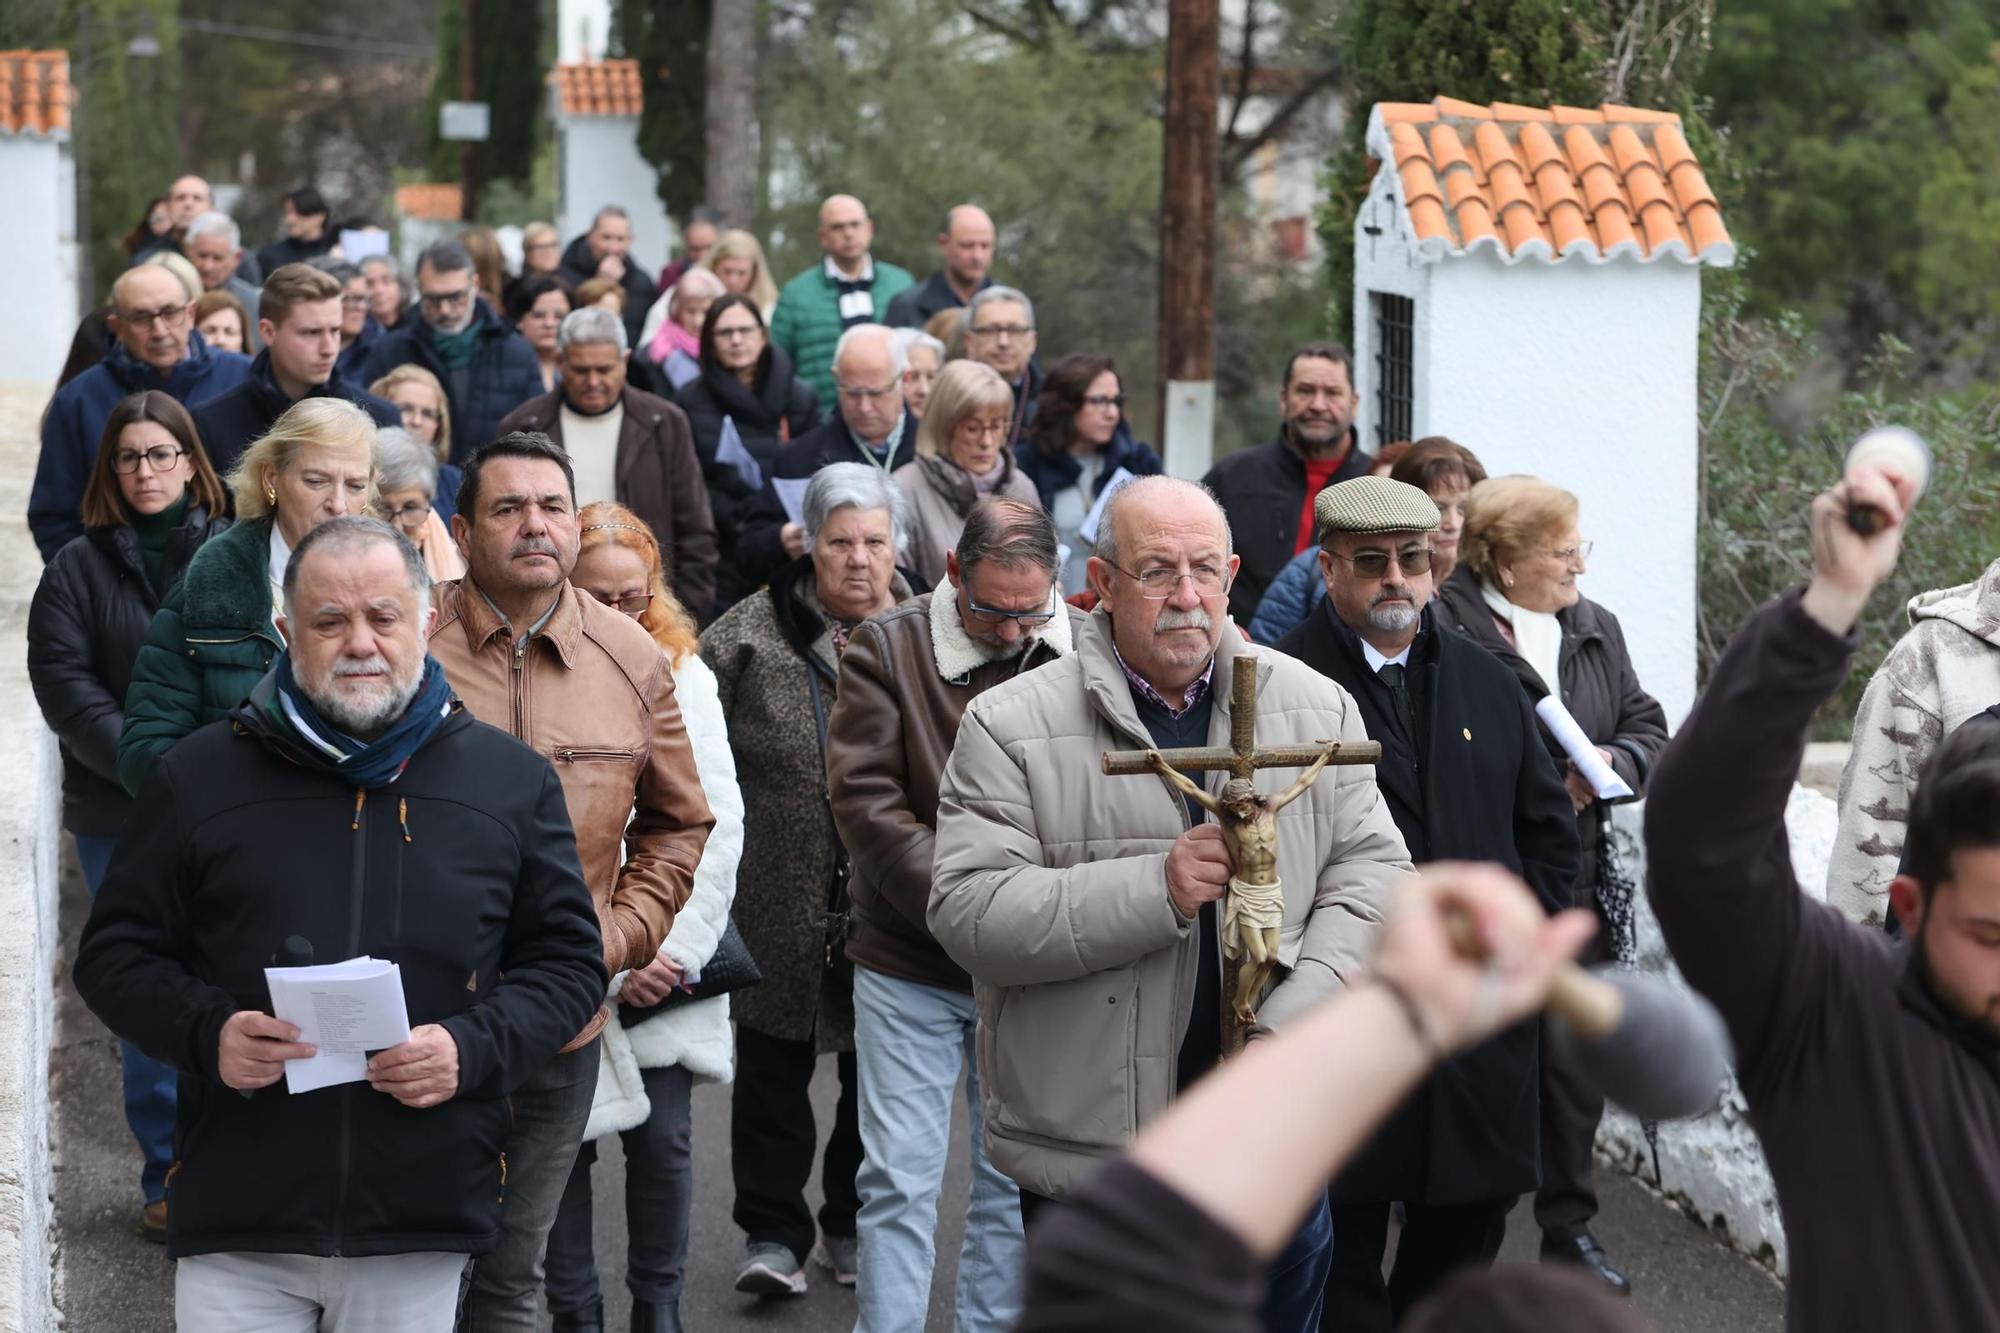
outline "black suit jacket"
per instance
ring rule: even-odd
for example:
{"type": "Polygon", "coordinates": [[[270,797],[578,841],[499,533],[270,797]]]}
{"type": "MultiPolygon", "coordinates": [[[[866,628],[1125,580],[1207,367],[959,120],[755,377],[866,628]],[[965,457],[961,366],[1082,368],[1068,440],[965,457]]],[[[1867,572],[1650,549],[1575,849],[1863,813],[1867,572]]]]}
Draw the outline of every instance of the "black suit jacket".
{"type": "MultiPolygon", "coordinates": [[[[1385,748],[1376,779],[1415,862],[1462,860],[1495,862],[1523,877],[1550,911],[1566,905],[1578,865],[1578,841],[1569,797],[1540,737],[1531,707],[1509,668],[1463,635],[1439,625],[1428,609],[1407,667],[1427,735],[1414,751],[1395,720],[1390,694],[1367,664],[1358,636],[1339,621],[1328,599],[1277,646],[1338,682],[1354,696],[1368,734],[1385,748]]],[[[1398,1110],[1333,1185],[1336,1203],[1400,1201],[1449,1204],[1504,1198],[1534,1189],[1539,1182],[1537,1028],[1530,1020],[1442,1064],[1398,1110]]]]}

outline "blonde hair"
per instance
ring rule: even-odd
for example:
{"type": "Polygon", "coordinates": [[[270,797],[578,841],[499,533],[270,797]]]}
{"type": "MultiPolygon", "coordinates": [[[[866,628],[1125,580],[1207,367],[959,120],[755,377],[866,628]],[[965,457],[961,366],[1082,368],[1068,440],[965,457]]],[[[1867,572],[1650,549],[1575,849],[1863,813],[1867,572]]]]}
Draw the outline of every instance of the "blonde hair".
{"type": "Polygon", "coordinates": [[[761,245],[751,233],[738,229],[729,229],[721,232],[698,267],[714,272],[718,263],[729,258],[747,258],[752,264],[752,278],[746,293],[756,304],[768,323],[778,301],[778,289],[772,277],[761,245]]]}
{"type": "Polygon", "coordinates": [[[242,454],[226,479],[235,498],[237,516],[243,520],[261,519],[273,514],[276,506],[266,490],[262,474],[267,466],[280,475],[292,465],[303,446],[361,442],[367,446],[370,463],[370,483],[366,511],[374,510],[377,471],[376,426],[371,417],[359,407],[333,396],[314,396],[299,400],[276,420],[267,432],[242,454]]]}
{"type": "Polygon", "coordinates": [[[506,278],[505,259],[494,229],[484,226],[474,226],[462,230],[457,239],[473,260],[477,286],[497,306],[506,278]]]}
{"type": "Polygon", "coordinates": [[[162,249],[148,256],[142,263],[166,269],[178,279],[187,293],[189,302],[197,301],[203,293],[204,286],[198,271],[190,261],[178,252],[162,249]]]}
{"type": "Polygon", "coordinates": [[[431,371],[414,363],[404,363],[393,368],[369,386],[369,392],[387,400],[395,388],[406,383],[416,383],[429,389],[435,395],[439,417],[439,427],[434,446],[440,465],[449,463],[451,427],[448,398],[440,382],[431,371]]]}
{"type": "Polygon", "coordinates": [[[1469,494],[1461,542],[1461,561],[1488,582],[1498,585],[1500,570],[1514,563],[1542,542],[1560,535],[1578,522],[1579,504],[1576,495],[1536,477],[1516,474],[1492,478],[1475,484],[1469,494]]]}
{"type": "Polygon", "coordinates": [[[616,546],[637,553],[645,565],[652,599],[638,621],[649,633],[676,667],[699,650],[699,642],[695,622],[666,586],[659,542],[648,525],[630,509],[612,501],[601,501],[584,506],[578,513],[580,536],[578,555],[599,546],[616,546]]]}
{"type": "Polygon", "coordinates": [[[927,399],[915,446],[919,457],[950,459],[950,442],[960,424],[980,410],[997,407],[1012,409],[1014,402],[1012,390],[993,369],[981,362],[969,360],[947,362],[938,373],[927,399]]]}

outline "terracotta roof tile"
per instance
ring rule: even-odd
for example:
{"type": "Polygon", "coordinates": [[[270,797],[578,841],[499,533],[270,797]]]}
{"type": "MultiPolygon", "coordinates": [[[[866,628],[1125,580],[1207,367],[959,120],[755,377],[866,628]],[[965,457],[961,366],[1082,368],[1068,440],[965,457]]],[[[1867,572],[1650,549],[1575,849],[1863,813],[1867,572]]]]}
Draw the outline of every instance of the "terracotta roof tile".
{"type": "Polygon", "coordinates": [[[399,186],[395,192],[394,205],[398,214],[408,218],[436,221],[460,221],[463,215],[461,189],[458,184],[417,183],[399,186]]]}
{"type": "Polygon", "coordinates": [[[68,136],[72,100],[67,52],[58,50],[36,51],[18,50],[0,51],[0,136],[24,135],[37,137],[68,136]]]}
{"type": "Polygon", "coordinates": [[[1675,114],[1610,104],[1594,108],[1493,103],[1489,107],[1441,96],[1428,103],[1381,103],[1374,110],[1368,140],[1370,152],[1395,166],[1395,185],[1421,250],[1428,259],[1466,253],[1490,245],[1510,262],[1533,258],[1551,262],[1571,257],[1600,263],[1628,256],[1643,262],[1668,257],[1691,263],[1732,264],[1736,253],[1716,198],[1675,114]]]}
{"type": "Polygon", "coordinates": [[[638,62],[634,59],[609,59],[595,62],[558,64],[548,78],[556,86],[559,112],[567,116],[639,116],[643,109],[643,95],[638,62]]]}

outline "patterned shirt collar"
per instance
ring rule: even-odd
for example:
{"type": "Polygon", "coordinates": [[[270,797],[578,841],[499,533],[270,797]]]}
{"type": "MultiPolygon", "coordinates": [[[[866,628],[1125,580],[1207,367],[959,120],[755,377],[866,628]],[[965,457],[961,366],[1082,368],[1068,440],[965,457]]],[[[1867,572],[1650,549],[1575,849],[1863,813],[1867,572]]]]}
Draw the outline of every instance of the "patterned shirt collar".
{"type": "Polygon", "coordinates": [[[1210,689],[1215,662],[1213,656],[1199,677],[1188,685],[1178,706],[1166,699],[1125,661],[1114,642],[1112,646],[1115,657],[1135,695],[1164,709],[1175,718],[1180,717],[1199,704],[1210,689]]]}

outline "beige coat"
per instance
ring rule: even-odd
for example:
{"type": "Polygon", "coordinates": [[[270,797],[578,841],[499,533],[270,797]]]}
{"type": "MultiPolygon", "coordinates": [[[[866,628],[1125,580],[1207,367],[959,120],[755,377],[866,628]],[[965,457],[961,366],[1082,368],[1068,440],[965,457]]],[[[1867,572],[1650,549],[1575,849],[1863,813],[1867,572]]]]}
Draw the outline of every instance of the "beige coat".
{"type": "MultiPolygon", "coordinates": [[[[952,499],[928,475],[921,459],[896,468],[891,479],[904,494],[908,507],[908,542],[905,554],[905,565],[922,576],[923,586],[934,587],[946,576],[946,554],[956,547],[966,519],[952,499]]],[[[1040,507],[1039,493],[1033,481],[1008,456],[1006,473],[991,494],[1017,499],[1040,507]]]]}
{"type": "MultiPolygon", "coordinates": [[[[939,943],[974,978],[986,1148],[992,1160],[1026,1189],[1058,1198],[1167,1106],[1176,1086],[1176,1059],[1193,1001],[1199,934],[1176,911],[1166,889],[1164,856],[1189,823],[1183,798],[1157,776],[1105,777],[1099,754],[1151,745],[1111,646],[1111,620],[1100,610],[1083,623],[1074,654],[980,694],[966,711],[941,786],[929,924],[939,943]]],[[[1287,900],[1280,959],[1290,970],[1259,1008],[1262,1025],[1281,1026],[1336,991],[1369,957],[1390,891],[1413,868],[1369,766],[1335,768],[1278,816],[1280,876],[1287,900]]],[[[1368,739],[1355,704],[1341,688],[1288,656],[1261,651],[1257,738],[1261,744],[1368,739]]],[[[1228,745],[1232,662],[1249,648],[1229,632],[1218,650],[1209,745],[1228,745]]],[[[1259,791],[1276,792],[1298,775],[1268,770],[1256,778],[1259,791]]],[[[1228,774],[1212,773],[1207,788],[1217,793],[1228,774]]]]}

